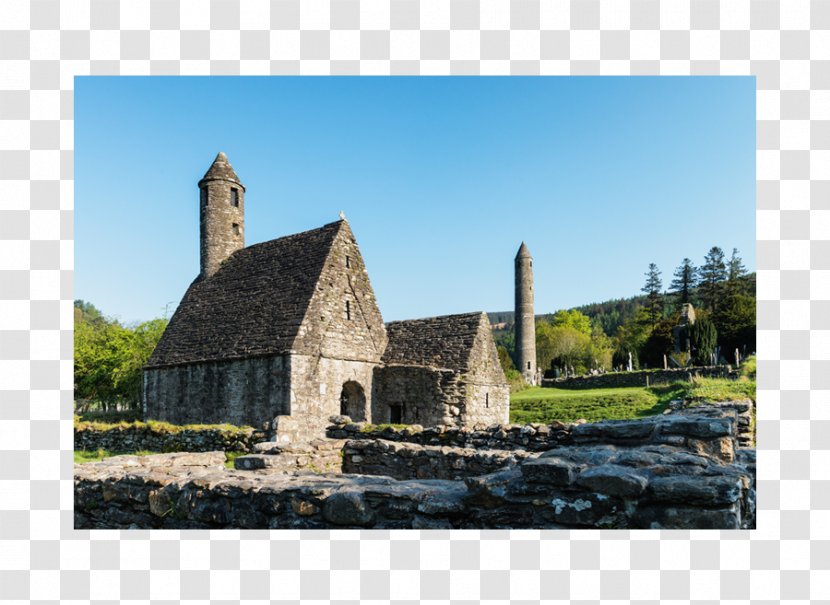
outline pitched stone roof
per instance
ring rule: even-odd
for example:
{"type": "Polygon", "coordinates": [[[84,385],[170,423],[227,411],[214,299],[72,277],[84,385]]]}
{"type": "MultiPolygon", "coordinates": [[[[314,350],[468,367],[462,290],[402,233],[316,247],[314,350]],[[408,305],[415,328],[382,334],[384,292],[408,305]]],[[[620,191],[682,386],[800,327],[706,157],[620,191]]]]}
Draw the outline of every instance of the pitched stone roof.
{"type": "Polygon", "coordinates": [[[471,313],[386,323],[388,343],[383,359],[384,363],[395,364],[428,366],[459,371],[466,371],[477,333],[483,325],[489,327],[489,322],[484,312],[471,313]]]}
{"type": "Polygon", "coordinates": [[[316,229],[243,248],[229,257],[215,274],[205,279],[197,279],[190,286],[146,367],[159,367],[203,361],[220,360],[284,353],[291,350],[335,239],[346,223],[341,220],[316,229]]]}
{"type": "Polygon", "coordinates": [[[531,255],[528,248],[524,242],[522,242],[522,243],[517,253],[516,259],[517,258],[527,258],[531,257],[531,255]]]}
{"type": "Polygon", "coordinates": [[[214,161],[200,182],[199,187],[204,181],[219,180],[226,180],[241,184],[226,155],[224,152],[219,152],[214,161]]]}

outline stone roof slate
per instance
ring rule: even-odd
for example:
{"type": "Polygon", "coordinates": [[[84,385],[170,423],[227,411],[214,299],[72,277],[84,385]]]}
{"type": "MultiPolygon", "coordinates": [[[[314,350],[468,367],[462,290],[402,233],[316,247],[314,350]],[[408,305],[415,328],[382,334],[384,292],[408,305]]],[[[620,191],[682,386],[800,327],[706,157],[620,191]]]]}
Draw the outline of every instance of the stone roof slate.
{"type": "Polygon", "coordinates": [[[200,182],[200,187],[202,182],[214,180],[225,180],[232,181],[236,183],[240,183],[239,179],[224,152],[219,152],[214,161],[200,182]]]}
{"type": "Polygon", "coordinates": [[[485,313],[480,312],[386,323],[388,343],[383,359],[385,363],[443,368],[458,371],[468,370],[468,363],[474,346],[476,335],[483,326],[490,327],[485,313]]]}
{"type": "Polygon", "coordinates": [[[205,279],[197,279],[190,286],[146,367],[160,367],[204,361],[223,360],[265,355],[282,354],[291,350],[335,239],[345,222],[341,220],[316,229],[243,248],[231,255],[214,275],[205,279]]]}

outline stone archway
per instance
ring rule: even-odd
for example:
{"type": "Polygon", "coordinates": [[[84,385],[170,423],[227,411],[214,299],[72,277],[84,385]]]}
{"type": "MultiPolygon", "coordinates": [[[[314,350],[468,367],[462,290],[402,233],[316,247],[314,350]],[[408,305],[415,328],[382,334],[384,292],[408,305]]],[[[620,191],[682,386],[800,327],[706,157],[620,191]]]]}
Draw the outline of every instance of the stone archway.
{"type": "Polygon", "coordinates": [[[363,387],[357,382],[353,381],[349,381],[343,384],[340,399],[340,413],[351,418],[355,422],[362,422],[366,421],[366,397],[363,387]]]}

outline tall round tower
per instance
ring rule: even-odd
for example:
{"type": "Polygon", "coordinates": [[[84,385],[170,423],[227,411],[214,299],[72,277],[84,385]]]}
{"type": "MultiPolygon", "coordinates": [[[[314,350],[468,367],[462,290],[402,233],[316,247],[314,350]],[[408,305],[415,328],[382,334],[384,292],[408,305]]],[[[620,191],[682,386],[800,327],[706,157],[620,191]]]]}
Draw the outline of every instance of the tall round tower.
{"type": "Polygon", "coordinates": [[[535,327],[532,260],[530,253],[526,245],[522,243],[515,259],[515,343],[518,367],[528,384],[536,385],[537,379],[535,327]]]}
{"type": "Polygon", "coordinates": [[[200,227],[201,279],[209,277],[217,271],[223,261],[236,251],[244,247],[244,195],[245,189],[231,166],[225,153],[220,152],[207,172],[198,184],[200,191],[200,227]]]}

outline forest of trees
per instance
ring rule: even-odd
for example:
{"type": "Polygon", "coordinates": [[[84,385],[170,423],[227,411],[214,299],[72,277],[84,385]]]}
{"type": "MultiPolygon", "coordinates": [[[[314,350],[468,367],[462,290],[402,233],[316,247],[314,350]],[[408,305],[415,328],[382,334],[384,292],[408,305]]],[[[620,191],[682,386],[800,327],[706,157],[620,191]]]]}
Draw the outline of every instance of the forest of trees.
{"type": "Polygon", "coordinates": [[[145,365],[168,323],[168,319],[156,319],[133,326],[125,326],[116,320],[106,317],[91,303],[76,299],[74,306],[74,364],[75,398],[78,411],[87,411],[93,408],[105,411],[140,409],[141,399],[141,368],[145,365]]]}
{"type": "MultiPolygon", "coordinates": [[[[653,263],[646,269],[642,295],[591,304],[537,318],[537,366],[544,371],[554,368],[571,367],[579,374],[593,369],[608,370],[627,366],[630,352],[634,368],[662,367],[664,355],[672,355],[682,364],[708,364],[716,353],[731,362],[737,348],[743,357],[755,352],[756,309],[755,274],[748,274],[736,248],[728,258],[720,247],[711,247],[698,268],[688,257],[675,269],[668,287],[664,289],[662,271],[653,263]],[[696,324],[680,337],[691,345],[691,350],[675,356],[673,328],[680,323],[682,307],[687,302],[695,307],[696,324]]],[[[504,329],[494,331],[501,359],[514,358],[513,317],[507,313],[497,313],[504,329]]]]}

